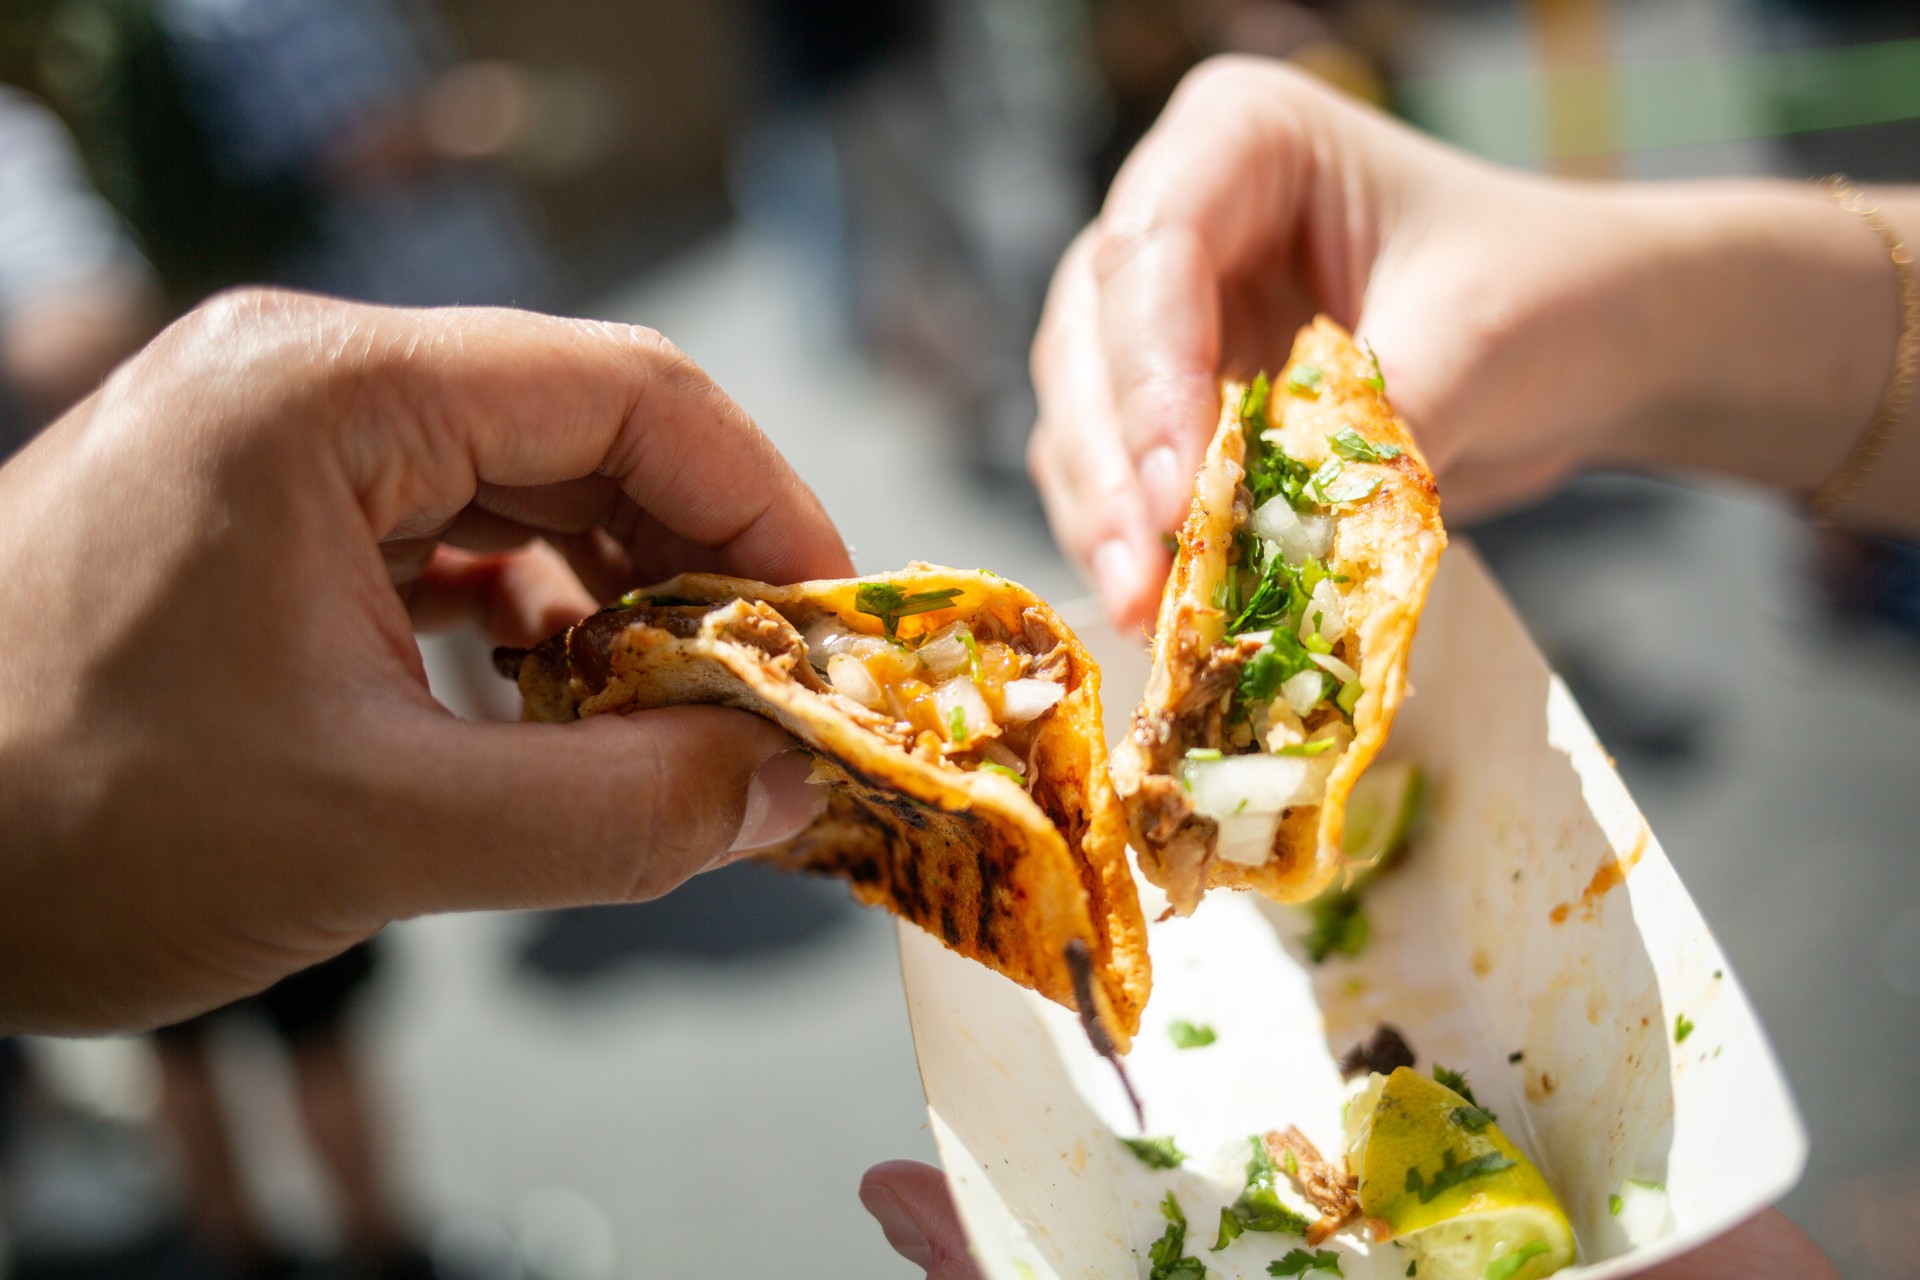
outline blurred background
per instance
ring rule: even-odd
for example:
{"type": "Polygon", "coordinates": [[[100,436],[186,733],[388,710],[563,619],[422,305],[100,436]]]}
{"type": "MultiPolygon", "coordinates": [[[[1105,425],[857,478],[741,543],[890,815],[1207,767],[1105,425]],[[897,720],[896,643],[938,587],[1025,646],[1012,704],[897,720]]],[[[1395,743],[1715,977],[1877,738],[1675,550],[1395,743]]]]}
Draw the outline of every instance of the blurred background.
{"type": "MultiPolygon", "coordinates": [[[[397,303],[506,303],[646,323],[675,338],[747,406],[820,492],[868,570],[915,558],[992,567],[1058,600],[1085,590],[1053,548],[1020,462],[1032,415],[1025,350],[1053,262],[1184,70],[1217,50],[1284,56],[1476,153],[1589,178],[1847,171],[1862,181],[1920,180],[1920,14],[1910,2],[1747,0],[647,0],[0,0],[0,451],[20,443],[168,318],[214,288],[260,280],[397,303]]],[[[740,868],[701,878],[666,901],[623,909],[425,920],[224,1013],[138,1040],[0,1042],[0,1276],[415,1276],[595,1280],[634,1275],[905,1277],[854,1197],[860,1172],[883,1157],[931,1157],[888,921],[852,907],[841,888],[740,868]]],[[[1911,547],[1814,534],[1786,506],[1743,491],[1594,476],[1533,509],[1471,531],[1575,691],[1750,988],[1796,1087],[1813,1135],[1811,1166],[1786,1206],[1853,1277],[1911,1276],[1920,1265],[1920,878],[1920,555],[1911,547]]],[[[427,642],[437,691],[463,714],[515,713],[473,636],[427,642]]]]}

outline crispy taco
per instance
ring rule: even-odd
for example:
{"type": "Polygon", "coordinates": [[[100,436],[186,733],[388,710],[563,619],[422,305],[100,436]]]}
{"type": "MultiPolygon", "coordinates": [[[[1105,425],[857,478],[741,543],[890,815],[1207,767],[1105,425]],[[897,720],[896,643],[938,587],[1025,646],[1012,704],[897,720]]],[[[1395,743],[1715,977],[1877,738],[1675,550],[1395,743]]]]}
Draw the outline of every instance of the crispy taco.
{"type": "Polygon", "coordinates": [[[906,917],[956,950],[1081,1013],[1097,1043],[1101,1031],[1123,1052],[1138,1027],[1150,980],[1143,919],[1125,852],[1125,820],[1109,781],[1097,666],[1053,610],[1024,588],[995,575],[916,564],[896,574],[782,586],[694,573],[630,595],[529,651],[501,651],[502,670],[517,678],[529,720],[556,721],[690,703],[733,705],[778,722],[815,754],[814,780],[829,789],[825,811],[804,833],[761,856],[783,866],[845,877],[858,898],[906,917]]]}
{"type": "Polygon", "coordinates": [[[1433,477],[1417,445],[1388,403],[1378,365],[1324,316],[1301,331],[1281,377],[1224,385],[1222,418],[1201,465],[1159,611],[1149,683],[1128,736],[1115,751],[1114,777],[1144,874],[1166,891],[1173,910],[1189,914],[1209,886],[1253,888],[1281,901],[1302,901],[1327,888],[1341,869],[1344,810],[1349,791],[1380,749],[1404,695],[1407,657],[1423,601],[1445,543],[1433,477]]]}

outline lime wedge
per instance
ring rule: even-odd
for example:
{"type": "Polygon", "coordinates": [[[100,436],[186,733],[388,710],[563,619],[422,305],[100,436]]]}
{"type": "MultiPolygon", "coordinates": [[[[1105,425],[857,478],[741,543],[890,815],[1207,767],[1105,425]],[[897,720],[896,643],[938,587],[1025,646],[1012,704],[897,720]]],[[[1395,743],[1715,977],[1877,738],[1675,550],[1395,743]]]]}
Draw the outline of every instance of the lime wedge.
{"type": "Polygon", "coordinates": [[[1375,764],[1356,781],[1347,801],[1343,845],[1350,870],[1349,890],[1358,887],[1391,862],[1404,845],[1420,813],[1425,788],[1422,774],[1410,761],[1375,764]]]}
{"type": "Polygon", "coordinates": [[[1347,1157],[1358,1176],[1362,1213],[1410,1252],[1422,1280],[1540,1280],[1574,1261],[1575,1241],[1566,1214],[1543,1176],[1481,1109],[1438,1082],[1403,1066],[1388,1076],[1373,1073],[1365,1091],[1355,1098],[1348,1114],[1347,1157]]]}

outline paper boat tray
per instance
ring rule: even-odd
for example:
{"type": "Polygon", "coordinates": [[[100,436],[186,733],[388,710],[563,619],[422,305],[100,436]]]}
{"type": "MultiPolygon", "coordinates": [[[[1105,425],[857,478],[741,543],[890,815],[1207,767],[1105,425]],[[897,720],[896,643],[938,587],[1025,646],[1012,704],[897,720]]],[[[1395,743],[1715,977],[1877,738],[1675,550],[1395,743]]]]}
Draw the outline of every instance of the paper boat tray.
{"type": "MultiPolygon", "coordinates": [[[[1436,1062],[1465,1071],[1478,1096],[1557,1188],[1578,1236],[1581,1265],[1565,1276],[1618,1276],[1707,1240],[1787,1191],[1805,1162],[1805,1134],[1760,1024],[1711,933],[1580,712],[1471,548],[1457,543],[1445,556],[1412,657],[1413,695],[1395,726],[1386,757],[1414,759],[1429,779],[1428,816],[1402,864],[1366,892],[1372,939],[1360,957],[1312,965],[1300,946],[1306,915],[1247,894],[1214,892],[1195,915],[1151,927],[1155,986],[1129,1066],[1144,1101],[1149,1135],[1171,1135],[1192,1158],[1173,1172],[1147,1169],[1117,1139],[1138,1133],[1112,1071],[1091,1053],[1073,1016],[903,926],[900,935],[907,1001],[934,1134],[981,1269],[994,1280],[1145,1276],[1147,1249],[1165,1228],[1158,1204],[1171,1189],[1191,1220],[1187,1247],[1218,1277],[1260,1276],[1299,1239],[1249,1233],[1220,1253],[1209,1252],[1220,1211],[1243,1187],[1248,1135],[1296,1123],[1329,1155],[1340,1151],[1344,1090],[1335,1059],[1384,1020],[1401,1028],[1425,1072],[1436,1062]],[[1177,1051],[1167,1032],[1175,1019],[1212,1025],[1216,1043],[1177,1051]],[[1610,1196],[1626,1191],[1628,1212],[1610,1213],[1610,1196]],[[1665,1186],[1642,1195],[1628,1179],[1665,1186]]],[[[1143,649],[1090,620],[1080,633],[1104,667],[1109,735],[1124,732],[1147,669],[1143,649]]],[[[1404,1276],[1407,1255],[1346,1230],[1332,1239],[1351,1280],[1404,1276]]],[[[1165,904],[1142,882],[1150,920],[1165,904]]]]}

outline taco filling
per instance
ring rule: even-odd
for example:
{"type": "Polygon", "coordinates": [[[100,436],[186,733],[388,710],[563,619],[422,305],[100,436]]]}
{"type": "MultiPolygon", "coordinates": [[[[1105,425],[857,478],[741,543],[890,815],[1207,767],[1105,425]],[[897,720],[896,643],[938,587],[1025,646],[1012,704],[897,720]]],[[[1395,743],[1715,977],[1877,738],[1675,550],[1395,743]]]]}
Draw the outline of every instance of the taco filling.
{"type": "Polygon", "coordinates": [[[778,722],[810,750],[827,803],[813,824],[787,842],[757,855],[782,865],[845,877],[858,897],[914,921],[953,948],[1070,1007],[1121,1050],[1135,1031],[1149,983],[1143,921],[1125,852],[1125,819],[1109,780],[1096,665],[1058,616],[1028,590],[991,574],[915,565],[897,574],[781,586],[693,573],[630,595],[529,651],[502,651],[499,665],[519,683],[528,719],[556,722],[691,703],[730,705],[778,722]]]}
{"type": "Polygon", "coordinates": [[[1344,796],[1379,748],[1404,690],[1405,660],[1419,608],[1444,543],[1431,476],[1409,434],[1386,405],[1377,363],[1358,352],[1339,328],[1324,319],[1303,331],[1283,376],[1223,388],[1223,419],[1201,467],[1160,612],[1152,677],[1130,734],[1116,756],[1115,778],[1147,876],[1166,889],[1175,911],[1190,912],[1208,885],[1254,887],[1283,900],[1302,900],[1328,884],[1339,867],[1344,796]]]}

